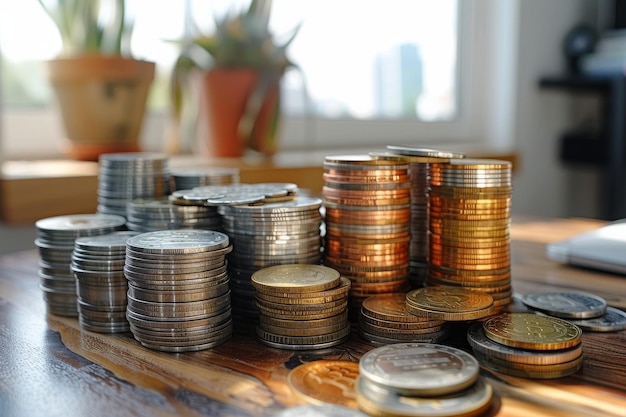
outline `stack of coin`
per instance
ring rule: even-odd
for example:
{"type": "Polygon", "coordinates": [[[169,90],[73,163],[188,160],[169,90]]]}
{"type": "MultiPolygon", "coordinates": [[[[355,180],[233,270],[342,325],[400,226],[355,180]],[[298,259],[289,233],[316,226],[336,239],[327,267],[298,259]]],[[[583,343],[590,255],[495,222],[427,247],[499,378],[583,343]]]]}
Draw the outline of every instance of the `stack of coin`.
{"type": "Polygon", "coordinates": [[[436,343],[444,340],[447,335],[449,327],[447,321],[419,317],[409,313],[406,308],[406,293],[392,293],[375,295],[364,300],[361,307],[361,313],[359,323],[359,331],[362,338],[376,345],[383,345],[404,342],[427,342],[436,343]]]}
{"type": "Polygon", "coordinates": [[[506,313],[490,318],[482,323],[474,323],[468,330],[467,338],[477,359],[488,368],[509,375],[537,379],[553,379],[573,374],[581,368],[583,360],[581,342],[582,331],[579,327],[562,319],[530,313],[506,313]]]}
{"type": "Polygon", "coordinates": [[[170,175],[167,156],[157,153],[130,153],[120,153],[102,154],[99,158],[98,189],[98,202],[97,211],[100,213],[120,215],[126,217],[127,213],[127,203],[135,199],[157,199],[169,195],[169,187],[170,175]]]}
{"type": "Polygon", "coordinates": [[[129,331],[129,326],[126,318],[127,296],[127,281],[124,275],[124,267],[127,239],[139,233],[129,231],[120,231],[105,235],[82,237],[76,239],[72,257],[71,268],[76,279],[76,286],[78,298],[78,310],[80,327],[87,330],[104,333],[115,333],[129,331]]]}
{"type": "Polygon", "coordinates": [[[350,296],[350,307],[351,321],[358,322],[362,300],[372,295],[405,291],[409,288],[408,276],[410,233],[410,183],[407,163],[402,161],[383,160],[371,155],[340,155],[326,157],[324,163],[324,185],[322,190],[325,210],[324,264],[337,270],[352,281],[350,296]]]}
{"type": "Polygon", "coordinates": [[[252,274],[251,281],[256,291],[256,304],[259,310],[259,323],[257,327],[258,340],[267,345],[282,349],[300,350],[319,349],[335,346],[346,340],[349,336],[351,328],[347,318],[347,304],[350,281],[343,277],[334,269],[322,265],[290,264],[272,266],[260,269],[252,274]]]}
{"type": "Polygon", "coordinates": [[[100,214],[77,214],[51,217],[38,220],[35,225],[37,229],[37,236],[35,243],[39,251],[39,268],[40,286],[44,293],[44,299],[47,303],[48,313],[66,316],[78,316],[76,282],[71,267],[72,253],[74,249],[76,239],[83,236],[92,236],[108,234],[124,228],[125,218],[120,216],[100,214]]]}
{"type": "Polygon", "coordinates": [[[152,349],[173,352],[194,351],[214,347],[228,340],[232,333],[231,309],[225,258],[231,249],[228,236],[219,232],[200,230],[168,230],[143,233],[128,239],[124,272],[128,281],[127,316],[132,334],[142,345],[152,349]]]}
{"type": "Polygon", "coordinates": [[[413,290],[406,294],[406,308],[408,312],[422,318],[455,322],[480,320],[486,318],[494,313],[495,305],[493,297],[486,293],[461,287],[451,287],[444,286],[440,287],[427,287],[413,290]]]}
{"type": "Polygon", "coordinates": [[[503,311],[512,300],[510,264],[510,216],[512,188],[511,183],[511,165],[508,161],[475,159],[454,159],[446,164],[430,164],[429,210],[429,267],[426,283],[432,285],[459,286],[478,289],[492,295],[497,312],[503,311]]]}
{"type": "Polygon", "coordinates": [[[423,343],[397,343],[376,348],[363,355],[359,364],[359,375],[356,385],[356,397],[359,408],[369,415],[390,417],[401,416],[477,416],[488,410],[492,405],[493,390],[490,384],[479,376],[479,364],[473,356],[462,350],[444,345],[423,343]]]}
{"type": "Polygon", "coordinates": [[[578,326],[584,331],[607,332],[618,331],[626,329],[626,312],[609,306],[605,299],[597,295],[579,291],[541,291],[526,294],[521,299],[523,304],[533,311],[564,319],[578,326]]]}
{"type": "Polygon", "coordinates": [[[179,204],[173,204],[177,200],[163,199],[137,199],[129,202],[127,208],[127,227],[131,230],[141,232],[147,232],[172,229],[196,229],[217,230],[221,230],[221,218],[217,212],[216,207],[211,207],[203,205],[179,204]]]}
{"type": "Polygon", "coordinates": [[[320,209],[322,202],[319,198],[300,196],[294,196],[292,200],[258,205],[225,205],[217,208],[222,217],[224,230],[229,236],[233,244],[233,250],[229,257],[229,274],[231,278],[231,290],[233,294],[233,308],[235,313],[254,318],[259,316],[254,300],[254,289],[251,282],[252,274],[262,268],[283,264],[319,264],[321,257],[321,239],[320,234],[321,216],[320,209]]]}
{"type": "Polygon", "coordinates": [[[409,165],[409,172],[411,184],[411,235],[409,276],[413,289],[423,286],[427,271],[428,261],[428,215],[429,199],[428,192],[430,176],[430,163],[445,163],[454,158],[462,158],[466,156],[461,153],[408,146],[387,145],[388,153],[378,155],[379,159],[390,159],[394,157],[402,157],[409,165]]]}
{"type": "Polygon", "coordinates": [[[171,170],[171,188],[173,191],[190,189],[203,186],[232,184],[239,183],[240,180],[238,168],[226,168],[211,167],[207,168],[201,168],[189,169],[177,168],[171,170]]]}

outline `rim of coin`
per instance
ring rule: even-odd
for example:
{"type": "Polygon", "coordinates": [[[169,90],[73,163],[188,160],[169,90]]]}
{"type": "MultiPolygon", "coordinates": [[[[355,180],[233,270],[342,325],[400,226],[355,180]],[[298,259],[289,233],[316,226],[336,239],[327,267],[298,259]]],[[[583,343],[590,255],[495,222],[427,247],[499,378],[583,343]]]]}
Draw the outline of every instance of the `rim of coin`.
{"type": "Polygon", "coordinates": [[[299,365],[290,371],[287,377],[288,384],[294,394],[301,399],[312,404],[322,405],[327,403],[341,405],[356,408],[356,396],[354,386],[359,373],[359,366],[358,362],[343,360],[318,360],[299,365]]]}
{"type": "MultiPolygon", "coordinates": [[[[457,152],[440,150],[413,146],[407,145],[387,145],[386,148],[391,151],[394,152],[411,156],[425,157],[430,158],[441,158],[445,160],[450,159],[461,159],[465,158],[465,154],[457,152]]],[[[440,161],[443,163],[446,163],[450,161],[440,161]]]]}
{"type": "Polygon", "coordinates": [[[357,403],[360,409],[373,416],[382,416],[407,417],[411,416],[430,417],[438,417],[459,416],[468,417],[481,415],[491,406],[493,397],[493,387],[483,378],[479,378],[476,383],[464,390],[444,397],[425,398],[408,396],[372,384],[360,375],[356,383],[356,391],[357,403]]]}
{"type": "Polygon", "coordinates": [[[339,272],[332,268],[326,266],[313,264],[283,264],[263,268],[253,273],[251,277],[251,284],[259,291],[272,293],[281,292],[314,292],[323,291],[337,287],[340,283],[341,276],[339,272]]]}
{"type": "Polygon", "coordinates": [[[538,291],[525,294],[522,298],[522,302],[527,306],[545,313],[552,316],[569,319],[582,319],[598,317],[603,315],[607,307],[607,303],[605,299],[594,294],[580,291],[538,291]]]}
{"type": "Polygon", "coordinates": [[[563,319],[531,313],[505,313],[490,318],[483,322],[483,328],[485,335],[495,342],[518,348],[536,350],[555,350],[573,347],[581,343],[582,331],[579,327],[563,319]]]}
{"type": "Polygon", "coordinates": [[[479,367],[478,361],[470,354],[455,347],[429,343],[397,343],[372,349],[363,355],[359,363],[359,370],[362,377],[375,384],[402,394],[421,396],[440,396],[460,391],[471,386],[478,379],[479,367]]]}
{"type": "Polygon", "coordinates": [[[490,358],[492,357],[511,362],[532,365],[548,365],[559,364],[572,361],[582,355],[582,345],[578,345],[570,348],[551,351],[536,351],[511,347],[494,341],[486,336],[482,327],[482,323],[474,323],[468,328],[467,339],[472,349],[490,358]]]}

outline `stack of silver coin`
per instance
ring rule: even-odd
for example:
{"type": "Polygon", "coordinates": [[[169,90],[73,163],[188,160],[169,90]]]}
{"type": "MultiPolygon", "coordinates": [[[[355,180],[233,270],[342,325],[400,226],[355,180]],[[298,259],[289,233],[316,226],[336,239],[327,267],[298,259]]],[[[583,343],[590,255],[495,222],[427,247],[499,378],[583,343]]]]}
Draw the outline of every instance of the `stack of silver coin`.
{"type": "Polygon", "coordinates": [[[232,240],[234,249],[229,256],[229,273],[231,277],[231,289],[233,293],[233,308],[235,312],[248,317],[258,317],[258,311],[254,303],[254,289],[251,283],[251,275],[258,270],[266,267],[283,264],[319,264],[321,257],[321,247],[320,226],[322,221],[320,212],[321,198],[297,196],[291,201],[253,205],[222,206],[218,209],[222,216],[224,230],[232,240]]]}
{"type": "Polygon", "coordinates": [[[79,325],[86,330],[104,333],[116,333],[129,331],[129,326],[126,318],[127,296],[127,282],[123,272],[125,259],[127,239],[139,233],[129,231],[120,231],[105,235],[82,237],[76,239],[72,257],[71,268],[76,279],[76,286],[78,298],[79,325]]]}
{"type": "Polygon", "coordinates": [[[204,350],[222,344],[230,338],[232,333],[231,307],[225,256],[232,250],[228,236],[220,232],[201,230],[165,230],[140,234],[128,239],[124,272],[128,281],[127,316],[133,336],[144,346],[156,350],[175,352],[204,350]]]}
{"type": "Polygon", "coordinates": [[[363,355],[359,363],[359,376],[356,383],[356,397],[359,408],[369,415],[393,417],[398,416],[475,416],[484,414],[491,406],[493,398],[493,390],[490,384],[479,375],[479,364],[473,356],[462,350],[452,347],[437,344],[417,343],[399,343],[376,348],[363,355]]]}
{"type": "Polygon", "coordinates": [[[36,222],[37,236],[35,243],[39,251],[39,275],[42,289],[49,313],[64,316],[78,316],[76,282],[70,265],[76,239],[83,236],[92,236],[108,234],[124,228],[125,218],[120,216],[100,214],[77,214],[52,217],[41,219],[36,222]]]}
{"type": "Polygon", "coordinates": [[[430,168],[430,163],[444,163],[454,158],[464,158],[463,154],[459,153],[425,148],[419,148],[408,146],[388,145],[387,148],[392,156],[388,154],[380,155],[381,159],[393,159],[393,157],[400,157],[409,164],[409,173],[411,185],[411,201],[410,205],[411,217],[410,223],[411,229],[409,278],[414,289],[423,286],[428,267],[428,219],[430,168]]]}
{"type": "Polygon", "coordinates": [[[240,182],[239,169],[235,168],[225,168],[212,167],[208,168],[185,169],[179,168],[171,170],[171,187],[173,191],[190,189],[202,186],[218,185],[235,184],[240,182]]]}
{"type": "Polygon", "coordinates": [[[137,199],[157,199],[169,195],[169,187],[170,175],[167,156],[159,153],[140,153],[120,153],[102,154],[99,158],[98,193],[98,201],[97,212],[100,213],[120,215],[126,217],[127,213],[127,202],[137,199]]]}
{"type": "Polygon", "coordinates": [[[139,199],[128,202],[127,211],[127,228],[134,231],[145,232],[173,229],[194,229],[217,230],[221,230],[221,218],[217,212],[217,208],[203,205],[174,204],[175,200],[165,199],[139,199]]]}

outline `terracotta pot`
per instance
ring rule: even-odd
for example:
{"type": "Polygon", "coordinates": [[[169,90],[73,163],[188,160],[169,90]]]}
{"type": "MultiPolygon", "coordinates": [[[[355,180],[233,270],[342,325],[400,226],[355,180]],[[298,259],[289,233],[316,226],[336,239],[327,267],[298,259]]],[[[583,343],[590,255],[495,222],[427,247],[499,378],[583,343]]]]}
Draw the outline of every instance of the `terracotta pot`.
{"type": "Polygon", "coordinates": [[[279,73],[274,75],[266,90],[259,109],[254,119],[252,128],[248,137],[242,135],[239,125],[251,95],[259,82],[259,71],[252,69],[215,69],[198,75],[197,80],[199,84],[199,121],[207,136],[207,149],[210,156],[221,157],[241,157],[248,148],[271,157],[277,150],[277,139],[280,116],[279,103],[279,91],[280,77],[279,73]]]}
{"type": "Polygon", "coordinates": [[[114,56],[103,56],[92,55],[48,61],[49,78],[56,94],[67,138],[65,153],[71,157],[83,160],[97,160],[100,154],[114,152],[134,152],[140,150],[139,137],[144,115],[146,102],[150,86],[154,78],[155,63],[114,56]]]}

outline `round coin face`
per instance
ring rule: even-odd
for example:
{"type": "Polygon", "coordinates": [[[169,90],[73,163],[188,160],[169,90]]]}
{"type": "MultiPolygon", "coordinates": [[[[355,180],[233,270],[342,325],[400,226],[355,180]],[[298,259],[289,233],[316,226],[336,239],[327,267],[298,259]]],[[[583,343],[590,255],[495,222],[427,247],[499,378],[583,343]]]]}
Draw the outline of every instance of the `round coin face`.
{"type": "Polygon", "coordinates": [[[541,292],[534,292],[527,294],[523,297],[522,302],[529,307],[543,312],[549,315],[562,318],[576,318],[581,319],[597,317],[603,315],[607,306],[607,302],[601,297],[589,293],[572,291],[543,291],[541,292]]]}
{"type": "Polygon", "coordinates": [[[355,391],[354,385],[359,374],[359,362],[336,360],[320,360],[303,364],[291,370],[288,376],[288,383],[293,392],[300,398],[310,403],[320,405],[329,403],[356,408],[355,391]]]}
{"type": "Polygon", "coordinates": [[[328,289],[337,287],[340,283],[340,273],[333,269],[325,266],[312,264],[288,264],[267,267],[259,270],[252,274],[251,280],[252,284],[258,291],[271,292],[306,292],[323,291],[328,289]]]}
{"type": "Polygon", "coordinates": [[[219,232],[204,230],[192,230],[182,229],[180,230],[165,230],[143,233],[138,235],[127,240],[127,246],[138,252],[157,253],[195,253],[221,249],[227,247],[229,243],[229,239],[227,235],[219,232]]]}
{"type": "Polygon", "coordinates": [[[437,344],[421,343],[396,343],[373,349],[362,356],[359,366],[360,375],[368,381],[382,387],[405,395],[428,396],[439,396],[462,390],[474,384],[478,376],[479,366],[477,361],[471,354],[456,348],[437,344]]]}
{"type": "Polygon", "coordinates": [[[530,313],[507,313],[490,318],[483,323],[483,329],[487,337],[496,342],[509,346],[534,350],[553,350],[569,348],[580,344],[582,332],[579,327],[562,319],[530,313]]]}
{"type": "Polygon", "coordinates": [[[410,291],[406,296],[407,304],[407,309],[410,313],[431,318],[437,318],[450,321],[463,320],[471,320],[485,317],[493,312],[494,301],[492,296],[486,293],[461,287],[425,287],[410,291]]]}

